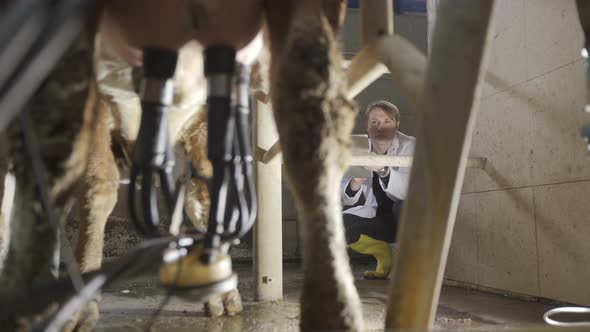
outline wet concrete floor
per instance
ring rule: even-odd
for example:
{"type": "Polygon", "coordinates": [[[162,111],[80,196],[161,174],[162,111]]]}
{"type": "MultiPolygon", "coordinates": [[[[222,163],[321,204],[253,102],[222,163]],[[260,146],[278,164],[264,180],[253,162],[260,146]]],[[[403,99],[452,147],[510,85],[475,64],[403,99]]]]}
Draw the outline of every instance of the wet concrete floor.
{"type": "MultiPolygon", "coordinates": [[[[298,264],[285,264],[284,269],[284,300],[275,302],[259,303],[254,300],[253,274],[250,265],[241,264],[234,267],[239,276],[239,288],[242,295],[244,310],[241,314],[216,318],[204,317],[203,306],[173,297],[153,322],[151,318],[165,296],[165,292],[157,287],[154,274],[135,279],[117,282],[105,290],[100,304],[101,318],[97,327],[97,331],[144,331],[151,322],[153,331],[297,331],[299,320],[299,290],[302,284],[302,274],[298,264]]],[[[435,323],[435,330],[480,329],[494,331],[511,327],[522,327],[543,326],[542,316],[545,311],[551,309],[550,305],[509,298],[504,296],[453,287],[443,287],[435,323]]],[[[371,267],[361,263],[355,265],[354,271],[357,285],[363,305],[364,318],[368,330],[382,330],[384,321],[387,296],[386,291],[387,285],[386,281],[361,279],[362,272],[371,267]]]]}

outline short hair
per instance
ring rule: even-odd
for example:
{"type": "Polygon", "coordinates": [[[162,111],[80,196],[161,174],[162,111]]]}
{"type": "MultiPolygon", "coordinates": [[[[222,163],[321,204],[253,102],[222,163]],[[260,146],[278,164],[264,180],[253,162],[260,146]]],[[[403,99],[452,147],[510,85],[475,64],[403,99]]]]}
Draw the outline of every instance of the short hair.
{"type": "Polygon", "coordinates": [[[382,109],[385,112],[391,116],[398,122],[400,121],[400,114],[399,110],[395,105],[390,102],[384,100],[380,100],[372,103],[366,108],[365,115],[368,121],[369,114],[375,109],[378,108],[382,109]]]}

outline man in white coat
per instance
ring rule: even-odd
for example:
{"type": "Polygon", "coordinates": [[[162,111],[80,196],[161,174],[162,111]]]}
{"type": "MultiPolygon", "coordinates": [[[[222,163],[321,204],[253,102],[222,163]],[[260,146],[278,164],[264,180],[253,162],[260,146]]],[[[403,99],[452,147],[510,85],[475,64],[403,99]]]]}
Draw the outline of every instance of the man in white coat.
{"type": "MultiPolygon", "coordinates": [[[[410,172],[410,167],[364,167],[372,172],[372,178],[344,178],[342,184],[342,191],[343,217],[347,244],[352,249],[360,253],[371,255],[377,260],[376,270],[365,272],[364,277],[369,279],[386,278],[391,270],[392,253],[389,244],[395,242],[402,201],[406,198],[410,172]]],[[[367,130],[369,138],[369,144],[371,152],[379,155],[402,156],[412,156],[415,149],[415,138],[404,134],[398,131],[400,123],[400,113],[396,106],[386,101],[377,101],[368,106],[365,113],[367,120],[367,130]]]]}

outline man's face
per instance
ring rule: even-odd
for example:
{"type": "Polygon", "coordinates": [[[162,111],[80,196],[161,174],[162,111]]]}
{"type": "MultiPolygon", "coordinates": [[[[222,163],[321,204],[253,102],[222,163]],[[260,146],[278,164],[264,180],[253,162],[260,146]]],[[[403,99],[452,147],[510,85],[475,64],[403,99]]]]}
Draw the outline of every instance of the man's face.
{"type": "Polygon", "coordinates": [[[389,142],[393,141],[396,132],[399,126],[399,121],[397,121],[391,116],[380,108],[375,108],[369,113],[368,118],[368,132],[369,138],[373,141],[381,143],[389,142]]]}

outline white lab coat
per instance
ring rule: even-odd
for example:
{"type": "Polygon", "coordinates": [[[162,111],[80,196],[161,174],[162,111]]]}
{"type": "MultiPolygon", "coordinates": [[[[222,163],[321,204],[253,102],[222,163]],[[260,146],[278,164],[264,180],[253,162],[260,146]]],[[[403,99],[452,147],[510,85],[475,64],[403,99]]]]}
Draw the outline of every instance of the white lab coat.
{"type": "MultiPolygon", "coordinates": [[[[373,194],[372,187],[372,179],[367,180],[356,193],[353,197],[347,196],[346,189],[352,178],[344,178],[341,187],[341,201],[343,205],[354,205],[359,201],[362,192],[365,198],[365,204],[349,208],[343,212],[366,218],[372,218],[376,216],[377,201],[373,194]]],[[[380,178],[380,185],[390,199],[405,200],[407,194],[410,172],[410,167],[390,167],[389,183],[385,184],[380,178]]],[[[395,156],[413,156],[415,149],[415,138],[397,131],[393,143],[388,150],[386,155],[395,156]]]]}

